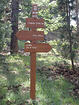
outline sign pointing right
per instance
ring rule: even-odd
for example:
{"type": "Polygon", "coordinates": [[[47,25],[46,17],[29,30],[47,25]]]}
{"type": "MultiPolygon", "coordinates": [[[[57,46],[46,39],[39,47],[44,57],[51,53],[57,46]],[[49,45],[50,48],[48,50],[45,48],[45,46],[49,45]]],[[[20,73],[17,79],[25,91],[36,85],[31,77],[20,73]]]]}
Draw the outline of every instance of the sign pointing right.
{"type": "Polygon", "coordinates": [[[27,52],[49,52],[50,51],[52,47],[47,43],[35,43],[37,44],[33,43],[25,43],[24,51],[27,52]]]}

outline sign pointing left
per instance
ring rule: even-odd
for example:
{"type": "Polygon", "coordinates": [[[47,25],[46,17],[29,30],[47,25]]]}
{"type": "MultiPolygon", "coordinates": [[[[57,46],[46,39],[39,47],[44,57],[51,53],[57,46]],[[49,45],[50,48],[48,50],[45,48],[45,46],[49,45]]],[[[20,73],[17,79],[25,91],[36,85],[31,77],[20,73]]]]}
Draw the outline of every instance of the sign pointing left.
{"type": "Polygon", "coordinates": [[[40,40],[44,40],[44,32],[42,31],[27,31],[21,30],[23,31],[20,31],[16,33],[16,37],[20,40],[28,40],[33,41],[40,40]]]}

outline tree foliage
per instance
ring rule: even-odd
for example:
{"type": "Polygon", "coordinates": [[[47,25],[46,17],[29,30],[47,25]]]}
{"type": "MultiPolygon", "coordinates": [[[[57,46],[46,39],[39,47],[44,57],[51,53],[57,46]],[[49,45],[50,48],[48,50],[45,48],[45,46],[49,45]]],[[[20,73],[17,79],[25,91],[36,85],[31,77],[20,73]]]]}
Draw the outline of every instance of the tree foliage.
{"type": "MultiPolygon", "coordinates": [[[[32,4],[37,4],[38,6],[38,17],[40,18],[44,18],[45,22],[45,27],[44,31],[46,35],[47,33],[52,32],[59,32],[60,40],[59,42],[58,40],[58,46],[59,50],[58,50],[61,54],[64,57],[71,60],[72,61],[71,59],[73,59],[73,61],[77,58],[78,54],[79,47],[78,42],[79,37],[78,39],[78,5],[76,3],[79,1],[71,0],[37,0],[39,1],[35,0],[19,0],[18,19],[18,29],[21,30],[26,30],[25,23],[26,23],[26,19],[27,17],[31,17],[31,14],[32,4]],[[73,22],[77,23],[77,25],[74,25],[73,22]]],[[[5,44],[6,40],[11,41],[12,26],[11,19],[11,10],[12,6],[11,4],[11,0],[0,0],[0,32],[0,50],[2,49],[5,44]]],[[[10,46],[10,43],[9,44],[10,46]]]]}
{"type": "Polygon", "coordinates": [[[65,54],[65,50],[67,53],[67,55],[65,57],[69,58],[71,61],[72,67],[74,70],[74,60],[76,56],[76,52],[78,48],[77,38],[78,38],[76,35],[76,29],[75,31],[76,26],[75,28],[73,24],[70,23],[75,20],[73,20],[74,18],[73,17],[73,13],[75,9],[74,4],[74,0],[67,0],[61,1],[63,0],[58,0],[59,9],[61,9],[60,13],[63,18],[64,18],[63,22],[65,23],[62,29],[61,30],[61,37],[62,45],[61,46],[64,52],[64,56],[65,54]],[[64,44],[65,49],[63,48],[63,44],[64,42],[68,42],[64,44]]]}

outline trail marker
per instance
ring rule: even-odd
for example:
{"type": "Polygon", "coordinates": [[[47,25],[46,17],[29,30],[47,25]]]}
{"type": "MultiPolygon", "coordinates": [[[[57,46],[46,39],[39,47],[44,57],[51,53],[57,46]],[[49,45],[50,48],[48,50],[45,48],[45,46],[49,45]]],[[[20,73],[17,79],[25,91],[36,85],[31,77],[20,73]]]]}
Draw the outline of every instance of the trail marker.
{"type": "Polygon", "coordinates": [[[23,31],[18,31],[16,35],[19,40],[26,40],[35,41],[40,40],[40,41],[44,40],[44,32],[42,31],[27,31],[21,30],[23,31]]]}
{"type": "Polygon", "coordinates": [[[51,46],[47,43],[36,43],[38,44],[32,43],[25,43],[24,51],[27,52],[49,52],[51,50],[51,46]]]}
{"type": "Polygon", "coordinates": [[[32,18],[26,18],[26,27],[33,28],[44,28],[44,19],[32,18]]]}
{"type": "Polygon", "coordinates": [[[36,41],[40,40],[40,41],[44,40],[44,32],[42,31],[37,31],[37,28],[44,28],[44,19],[41,18],[40,20],[37,16],[38,10],[38,9],[36,4],[35,3],[32,7],[32,18],[26,18],[26,27],[31,28],[31,31],[26,31],[22,30],[16,33],[16,37],[20,40],[29,40],[32,42],[30,43],[25,43],[24,50],[26,52],[30,52],[30,64],[31,68],[30,75],[30,98],[33,100],[35,100],[36,96],[35,97],[36,88],[35,90],[36,86],[36,53],[39,52],[49,52],[51,50],[51,46],[49,44],[45,43],[39,43],[36,41]]]}

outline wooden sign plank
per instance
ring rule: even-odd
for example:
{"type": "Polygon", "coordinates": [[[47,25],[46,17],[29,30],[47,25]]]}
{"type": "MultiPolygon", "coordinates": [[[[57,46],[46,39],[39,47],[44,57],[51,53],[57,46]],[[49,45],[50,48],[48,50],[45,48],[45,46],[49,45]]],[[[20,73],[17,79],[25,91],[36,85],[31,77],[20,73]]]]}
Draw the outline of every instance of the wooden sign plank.
{"type": "Polygon", "coordinates": [[[44,32],[42,31],[27,31],[21,30],[23,31],[19,31],[16,33],[16,37],[20,40],[28,40],[33,41],[40,40],[40,41],[44,40],[44,32]]]}
{"type": "Polygon", "coordinates": [[[52,47],[47,43],[25,43],[24,51],[27,52],[49,52],[50,51],[52,47]]]}
{"type": "Polygon", "coordinates": [[[32,7],[32,11],[38,11],[38,9],[37,4],[33,4],[32,7]]]}
{"type": "Polygon", "coordinates": [[[26,27],[33,28],[44,28],[44,19],[40,18],[42,19],[36,18],[26,18],[26,27]]]}

